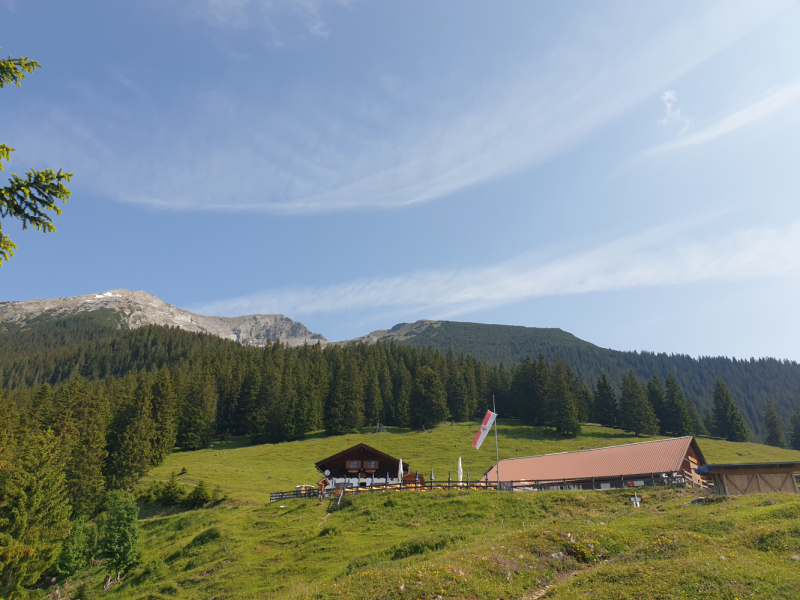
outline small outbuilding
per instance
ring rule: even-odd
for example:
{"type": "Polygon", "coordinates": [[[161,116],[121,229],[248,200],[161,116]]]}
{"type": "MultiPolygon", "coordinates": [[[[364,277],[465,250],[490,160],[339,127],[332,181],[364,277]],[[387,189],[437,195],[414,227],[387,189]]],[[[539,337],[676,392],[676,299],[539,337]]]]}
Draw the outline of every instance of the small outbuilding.
{"type": "Polygon", "coordinates": [[[708,464],[695,469],[696,473],[707,478],[714,486],[715,494],[719,496],[735,496],[760,493],[785,492],[799,494],[798,487],[794,474],[800,471],[800,460],[791,462],[759,463],[708,464]]]}
{"type": "MultiPolygon", "coordinates": [[[[326,489],[337,486],[352,487],[360,486],[365,487],[378,482],[393,484],[398,484],[401,459],[393,457],[363,443],[359,443],[334,455],[315,463],[316,468],[324,475],[328,482],[326,489]]],[[[403,461],[403,484],[414,483],[416,477],[416,481],[421,484],[425,479],[421,476],[411,472],[411,467],[403,461]]]]}

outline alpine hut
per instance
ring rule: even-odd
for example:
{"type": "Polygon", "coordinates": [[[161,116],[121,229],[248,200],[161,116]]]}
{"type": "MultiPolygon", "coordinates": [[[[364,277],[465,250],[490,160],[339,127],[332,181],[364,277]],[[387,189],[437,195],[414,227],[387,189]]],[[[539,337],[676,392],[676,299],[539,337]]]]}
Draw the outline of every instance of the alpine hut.
{"type": "Polygon", "coordinates": [[[322,489],[340,488],[365,487],[379,483],[397,485],[400,481],[400,464],[403,472],[402,478],[403,484],[412,484],[416,481],[421,485],[424,481],[423,476],[411,472],[410,466],[399,458],[395,458],[363,443],[359,443],[334,455],[319,461],[315,465],[319,472],[324,475],[324,479],[319,482],[322,489]]]}
{"type": "MultiPolygon", "coordinates": [[[[701,488],[704,483],[701,475],[693,470],[707,464],[693,435],[677,438],[649,441],[610,447],[508,459],[499,462],[499,477],[502,489],[523,489],[527,488],[548,489],[603,489],[679,482],[701,488]]],[[[487,471],[486,480],[491,483],[498,479],[496,466],[487,471]]]]}

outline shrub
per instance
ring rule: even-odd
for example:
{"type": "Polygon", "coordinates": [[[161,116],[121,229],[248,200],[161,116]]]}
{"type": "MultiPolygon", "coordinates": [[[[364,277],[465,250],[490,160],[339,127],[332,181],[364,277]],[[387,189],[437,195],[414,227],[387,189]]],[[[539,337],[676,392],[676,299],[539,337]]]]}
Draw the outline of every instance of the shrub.
{"type": "Polygon", "coordinates": [[[70,576],[87,565],[91,555],[90,543],[88,529],[84,522],[79,520],[72,522],[68,537],[65,541],[53,567],[55,574],[59,576],[70,576]]]}
{"type": "Polygon", "coordinates": [[[187,507],[196,508],[206,505],[212,501],[212,494],[204,480],[201,480],[195,488],[188,495],[183,502],[187,507]]]}
{"type": "Polygon", "coordinates": [[[166,483],[162,485],[159,495],[159,499],[162,503],[172,505],[177,505],[184,501],[186,494],[183,486],[178,480],[174,471],[166,483]]]}
{"type": "Polygon", "coordinates": [[[428,551],[436,551],[444,548],[458,538],[454,536],[431,536],[427,537],[421,537],[408,540],[394,547],[392,554],[392,558],[396,560],[415,555],[423,554],[428,551]]]}

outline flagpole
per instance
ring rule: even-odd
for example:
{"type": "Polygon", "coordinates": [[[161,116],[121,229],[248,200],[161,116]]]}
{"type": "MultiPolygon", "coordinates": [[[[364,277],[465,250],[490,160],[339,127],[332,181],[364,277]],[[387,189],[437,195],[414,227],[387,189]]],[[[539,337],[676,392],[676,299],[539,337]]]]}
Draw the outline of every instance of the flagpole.
{"type": "MultiPolygon", "coordinates": [[[[496,500],[496,507],[498,502],[500,481],[499,472],[499,452],[498,448],[497,425],[497,417],[495,417],[494,426],[495,431],[496,451],[496,473],[497,477],[496,500]]],[[[493,394],[493,412],[496,414],[495,398],[493,394]]]]}

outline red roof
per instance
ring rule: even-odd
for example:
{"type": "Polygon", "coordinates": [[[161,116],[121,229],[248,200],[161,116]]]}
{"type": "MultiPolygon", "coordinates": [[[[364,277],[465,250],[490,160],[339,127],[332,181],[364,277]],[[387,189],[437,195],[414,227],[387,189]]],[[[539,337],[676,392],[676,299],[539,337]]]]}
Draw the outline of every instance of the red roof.
{"type": "MultiPolygon", "coordinates": [[[[684,469],[689,470],[690,466],[684,459],[692,446],[700,465],[705,464],[705,460],[693,436],[682,437],[587,450],[500,460],[500,477],[502,481],[536,480],[581,479],[612,477],[672,472],[684,469]]],[[[494,466],[487,475],[490,481],[496,478],[494,466]]]]}

